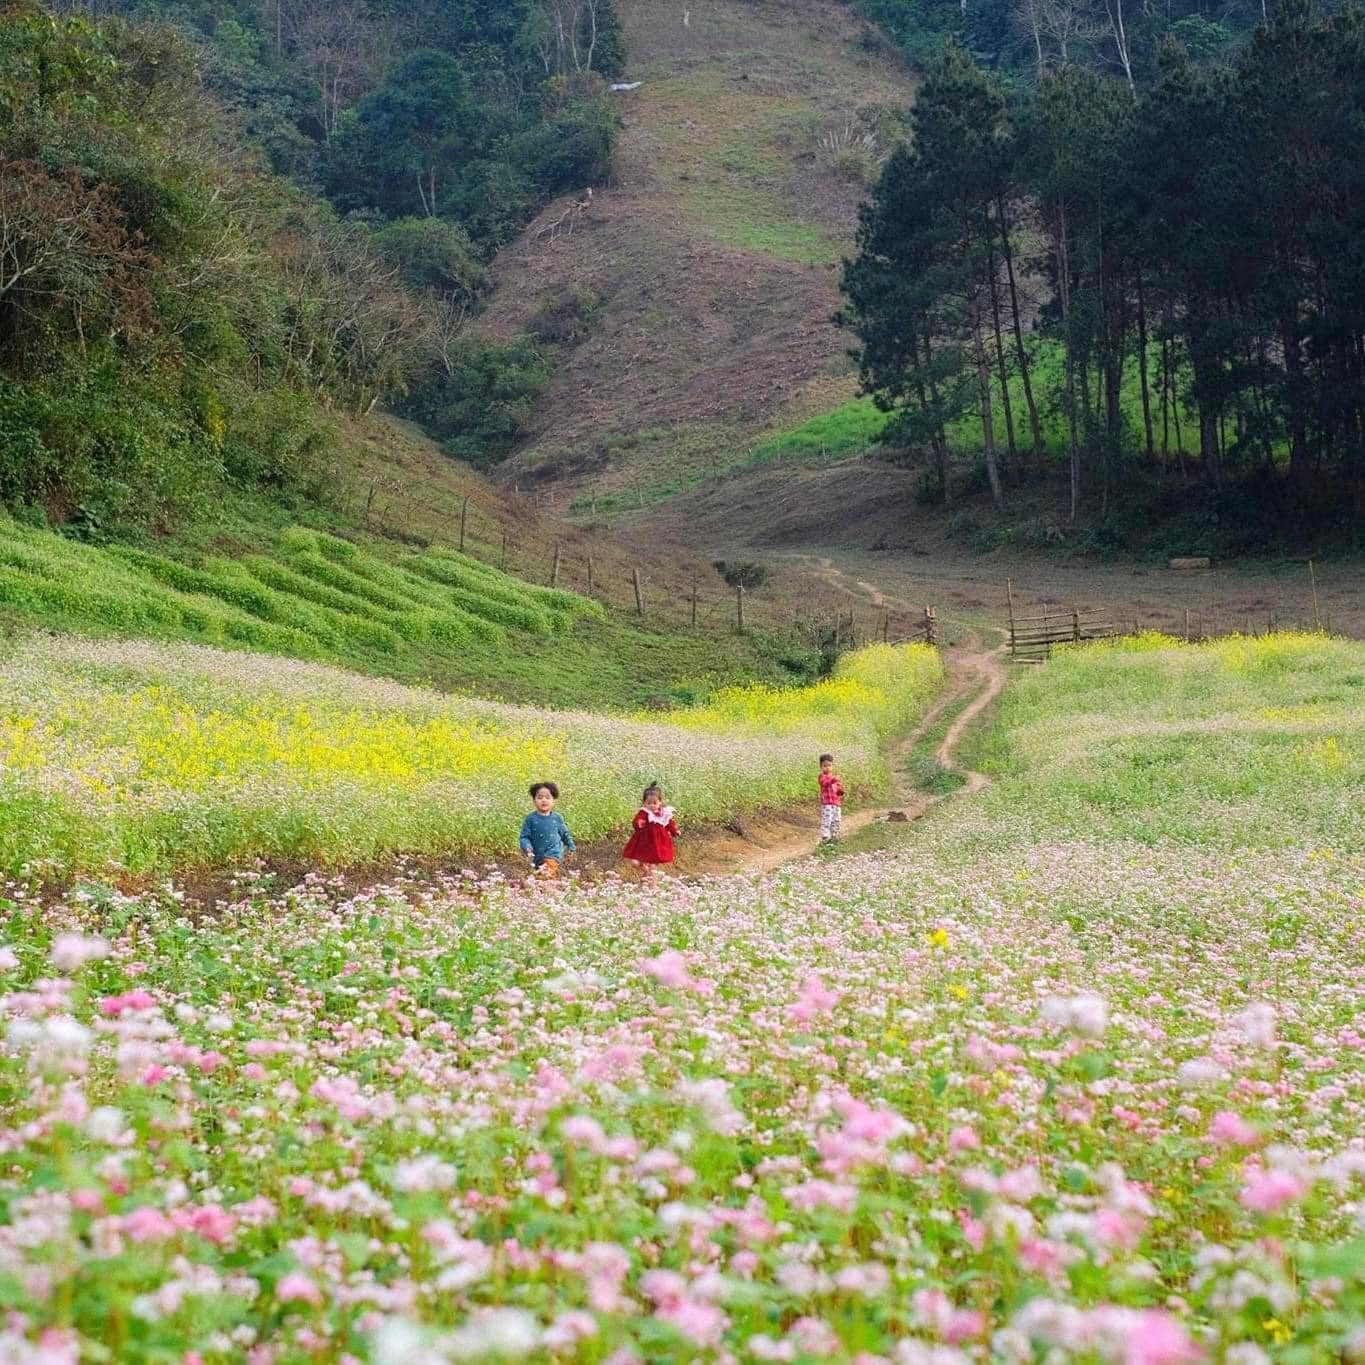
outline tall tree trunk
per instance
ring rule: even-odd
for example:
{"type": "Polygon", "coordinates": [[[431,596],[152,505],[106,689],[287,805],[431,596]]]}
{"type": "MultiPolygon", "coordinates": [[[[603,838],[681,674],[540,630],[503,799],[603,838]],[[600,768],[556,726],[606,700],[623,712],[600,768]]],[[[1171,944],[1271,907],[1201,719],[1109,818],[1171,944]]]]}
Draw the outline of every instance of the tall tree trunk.
{"type": "Polygon", "coordinates": [[[1305,464],[1306,450],[1305,406],[1303,400],[1303,363],[1297,326],[1287,317],[1280,322],[1281,343],[1288,390],[1288,411],[1290,431],[1289,454],[1289,471],[1291,479],[1297,478],[1305,464]]]}
{"type": "Polygon", "coordinates": [[[923,337],[926,367],[930,371],[929,391],[937,419],[935,424],[932,442],[944,506],[949,506],[952,500],[951,477],[946,431],[941,418],[942,409],[939,390],[931,368],[932,352],[930,339],[927,331],[923,337]]]}
{"type": "Polygon", "coordinates": [[[1148,366],[1148,339],[1142,269],[1139,264],[1136,274],[1136,280],[1140,390],[1144,427],[1146,460],[1150,463],[1154,458],[1154,446],[1153,423],[1150,398],[1148,366]]]}
{"type": "Polygon", "coordinates": [[[1040,422],[1031,382],[1029,361],[1025,348],[1008,225],[1003,196],[997,199],[997,220],[1000,230],[1002,254],[1005,262],[1010,299],[1012,326],[1022,384],[1029,416],[1035,458],[1041,463],[1044,456],[1040,422]]]}
{"type": "Polygon", "coordinates": [[[1003,498],[994,439],[990,368],[982,335],[982,323],[980,313],[980,297],[972,301],[972,334],[977,370],[985,461],[994,504],[998,511],[1003,507],[1003,498]]]}
{"type": "MultiPolygon", "coordinates": [[[[929,338],[926,334],[922,339],[924,347],[924,367],[920,368],[919,355],[920,336],[912,336],[911,345],[915,366],[915,385],[921,409],[927,414],[938,414],[938,398],[936,388],[931,381],[930,390],[927,394],[923,375],[929,366],[931,355],[929,338]]],[[[930,444],[933,455],[940,496],[945,507],[951,504],[951,493],[947,467],[946,446],[942,427],[936,420],[930,433],[930,444]]]]}
{"type": "Polygon", "coordinates": [[[1002,402],[1007,434],[1007,447],[1012,465],[1017,456],[1017,452],[1011,402],[1008,384],[1008,370],[1003,343],[997,283],[996,264],[993,251],[988,250],[988,265],[994,340],[1002,402]]]}
{"type": "Polygon", "coordinates": [[[1064,202],[1058,201],[1058,226],[1056,247],[1059,302],[1063,321],[1065,360],[1065,392],[1069,445],[1069,505],[1068,524],[1074,524],[1078,513],[1081,468],[1076,403],[1075,349],[1070,327],[1070,273],[1066,215],[1064,202]]]}
{"type": "Polygon", "coordinates": [[[1161,363],[1160,384],[1162,429],[1161,470],[1164,479],[1168,471],[1170,426],[1168,339],[1161,337],[1161,363]]]}

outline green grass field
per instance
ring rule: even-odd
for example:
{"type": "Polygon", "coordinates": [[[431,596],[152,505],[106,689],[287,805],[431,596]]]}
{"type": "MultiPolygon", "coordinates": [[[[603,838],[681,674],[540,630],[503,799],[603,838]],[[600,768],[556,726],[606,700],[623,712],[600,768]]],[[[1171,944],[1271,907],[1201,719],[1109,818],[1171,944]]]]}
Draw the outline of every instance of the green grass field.
{"type": "Polygon", "coordinates": [[[1060,650],[1050,663],[1015,680],[1003,695],[997,723],[972,759],[999,779],[975,808],[972,842],[993,843],[1003,829],[1029,841],[1085,839],[1210,848],[1313,847],[1341,852],[1365,846],[1365,644],[1309,634],[1282,634],[1188,646],[1160,636],[1060,650]]]}
{"type": "MultiPolygon", "coordinates": [[[[857,397],[757,444],[748,456],[733,464],[736,471],[784,460],[803,461],[855,457],[880,444],[891,416],[878,410],[870,397],[857,397]]],[[[1035,338],[1030,345],[1030,376],[1040,416],[1040,428],[1046,453],[1060,457],[1067,451],[1069,439],[1065,413],[1050,397],[1061,391],[1063,358],[1060,346],[1051,340],[1035,338]]],[[[948,427],[949,446],[959,453],[979,452],[983,439],[980,412],[974,408],[948,427]]],[[[1022,379],[1012,368],[1008,386],[1017,445],[1022,450],[1032,449],[1032,438],[1022,379]]],[[[1121,397],[1122,414],[1130,432],[1142,432],[1140,379],[1135,361],[1125,368],[1121,397]]],[[[1001,449],[1007,444],[1004,412],[997,380],[992,389],[994,437],[1001,449]]],[[[1187,445],[1195,439],[1192,414],[1181,407],[1181,433],[1187,445]]],[[[1159,396],[1152,393],[1153,419],[1158,446],[1162,438],[1159,396]]],[[[1155,385],[1158,372],[1159,351],[1152,351],[1150,382],[1155,385]]],[[[1169,434],[1171,451],[1177,448],[1173,425],[1169,434]]]]}
{"type": "Polygon", "coordinates": [[[286,528],[269,542],[270,550],[231,558],[174,547],[178,558],[131,546],[96,547],[0,518],[0,627],[18,635],[37,627],[101,637],[140,637],[186,641],[336,663],[357,671],[534,704],[629,708],[680,687],[692,695],[739,682],[782,684],[810,679],[817,661],[789,642],[763,632],[688,631],[663,612],[646,617],[608,611],[593,599],[527,582],[451,550],[395,551],[389,559],[356,543],[298,527],[286,528]]]}

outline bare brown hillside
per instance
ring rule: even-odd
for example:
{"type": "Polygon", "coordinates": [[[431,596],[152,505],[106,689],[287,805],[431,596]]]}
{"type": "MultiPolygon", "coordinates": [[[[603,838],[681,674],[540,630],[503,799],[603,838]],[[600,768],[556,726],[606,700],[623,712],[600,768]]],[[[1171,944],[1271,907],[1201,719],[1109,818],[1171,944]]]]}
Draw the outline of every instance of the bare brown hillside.
{"type": "Polygon", "coordinates": [[[550,296],[575,289],[588,335],[569,351],[542,404],[543,423],[528,446],[501,471],[506,483],[553,485],[560,506],[577,493],[649,487],[740,456],[764,429],[786,426],[852,392],[845,338],[833,327],[839,259],[849,250],[871,160],[840,145],[850,127],[866,129],[909,100],[911,77],[839,0],[620,0],[637,90],[619,95],[624,124],[614,183],[595,190],[589,205],[554,228],[571,204],[564,200],[549,209],[497,262],[498,289],[486,324],[501,337],[527,330],[550,296]]]}

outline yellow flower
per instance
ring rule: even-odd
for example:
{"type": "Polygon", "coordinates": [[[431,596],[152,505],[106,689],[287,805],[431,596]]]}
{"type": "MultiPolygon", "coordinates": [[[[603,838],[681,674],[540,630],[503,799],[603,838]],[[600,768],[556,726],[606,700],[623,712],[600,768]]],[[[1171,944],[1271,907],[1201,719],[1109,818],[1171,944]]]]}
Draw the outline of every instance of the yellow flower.
{"type": "Polygon", "coordinates": [[[1262,1321],[1261,1328],[1268,1333],[1276,1344],[1284,1344],[1291,1340],[1293,1334],[1292,1329],[1275,1317],[1270,1317],[1262,1321]]]}
{"type": "Polygon", "coordinates": [[[940,927],[932,931],[928,936],[928,943],[932,947],[946,950],[950,945],[950,939],[945,929],[940,927]]]}
{"type": "Polygon", "coordinates": [[[949,987],[949,993],[961,1000],[966,1000],[969,994],[968,990],[959,984],[955,984],[949,987]]]}

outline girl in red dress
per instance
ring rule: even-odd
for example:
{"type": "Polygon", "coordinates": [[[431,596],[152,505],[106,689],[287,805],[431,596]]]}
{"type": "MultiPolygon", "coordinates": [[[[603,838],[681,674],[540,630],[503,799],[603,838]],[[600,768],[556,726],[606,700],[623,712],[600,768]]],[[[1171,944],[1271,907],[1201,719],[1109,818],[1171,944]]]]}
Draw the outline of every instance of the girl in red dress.
{"type": "Polygon", "coordinates": [[[632,821],[633,832],[623,851],[624,859],[646,870],[659,866],[672,866],[675,856],[673,840],[680,835],[672,808],[663,804],[662,790],[658,784],[651,784],[643,793],[642,806],[632,821]]]}

